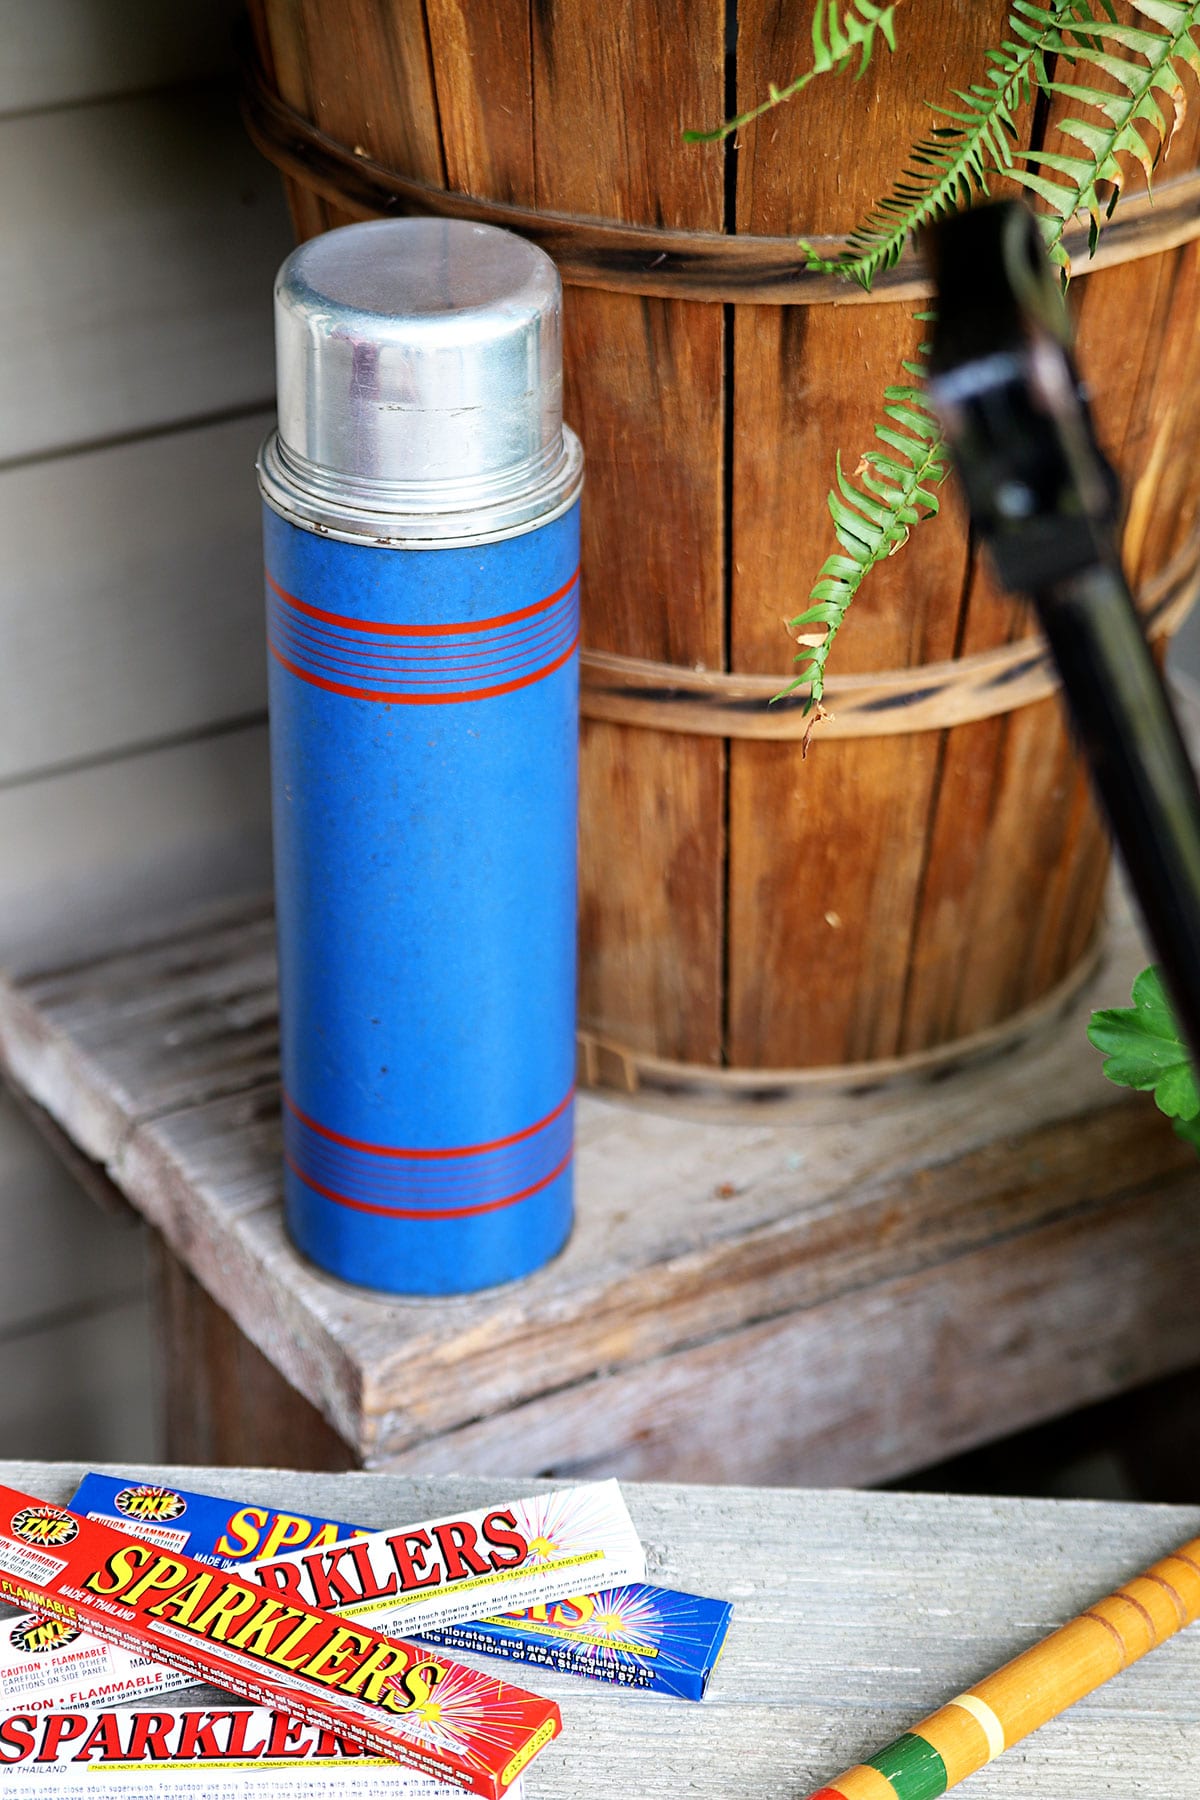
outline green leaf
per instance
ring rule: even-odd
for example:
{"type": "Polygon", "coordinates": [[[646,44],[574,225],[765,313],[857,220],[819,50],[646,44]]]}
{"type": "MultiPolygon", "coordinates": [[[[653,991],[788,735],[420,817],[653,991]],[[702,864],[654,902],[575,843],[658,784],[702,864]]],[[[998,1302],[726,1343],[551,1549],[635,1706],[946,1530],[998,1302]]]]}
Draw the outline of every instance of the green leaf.
{"type": "Polygon", "coordinates": [[[811,34],[813,59],[811,67],[783,86],[769,82],[767,99],[710,130],[691,128],[681,133],[685,142],[714,142],[727,138],[768,111],[798,95],[817,76],[844,73],[857,61],[853,74],[858,80],[869,66],[878,32],[891,52],[895,50],[894,12],[896,0],[881,6],[873,0],[851,0],[839,7],[838,0],[816,0],[812,18],[811,34]]]}
{"type": "MultiPolygon", "coordinates": [[[[1169,143],[1168,115],[1178,116],[1182,68],[1200,71],[1200,0],[1130,0],[1138,25],[1119,21],[1113,0],[1013,0],[1000,44],[986,50],[979,78],[930,106],[936,121],[912,150],[890,188],[846,239],[840,255],[824,259],[802,243],[808,269],[837,273],[869,291],[875,278],[898,263],[913,232],[986,192],[992,171],[1007,173],[1041,204],[1036,216],[1048,256],[1066,285],[1072,271],[1063,238],[1069,221],[1086,213],[1091,254],[1116,203],[1130,157],[1150,176],[1169,143]],[[1015,112],[1036,94],[1064,98],[1072,108],[1061,128],[1071,148],[1024,152],[1016,142],[1015,112]]],[[[835,537],[845,553],[826,558],[810,595],[832,609],[822,645],[805,648],[796,681],[810,683],[810,705],[821,698],[828,655],[847,610],[872,568],[900,547],[912,526],[938,509],[936,490],[947,474],[946,447],[918,389],[896,385],[885,390],[875,445],[854,464],[861,487],[845,478],[838,458],[837,486],[827,500],[835,537]]],[[[771,87],[767,102],[711,135],[722,135],[795,94],[819,74],[848,68],[860,50],[859,75],[866,66],[876,31],[893,47],[892,6],[870,0],[814,0],[811,14],[813,66],[785,88],[771,87]]],[[[1160,1076],[1158,1083],[1169,1106],[1190,1105],[1193,1093],[1160,1076]]],[[[907,361],[903,372],[920,382],[922,366],[907,361]]]]}
{"type": "Polygon", "coordinates": [[[1200,1153],[1200,1117],[1189,1120],[1185,1120],[1177,1118],[1172,1121],[1174,1130],[1177,1136],[1189,1143],[1200,1153]]]}
{"type": "Polygon", "coordinates": [[[1113,1083],[1152,1093],[1160,1110],[1169,1117],[1189,1121],[1200,1116],[1200,1092],[1188,1051],[1181,1038],[1155,966],[1140,973],[1132,986],[1132,1007],[1094,1012],[1088,1028],[1089,1041],[1105,1056],[1103,1072],[1113,1083]]]}

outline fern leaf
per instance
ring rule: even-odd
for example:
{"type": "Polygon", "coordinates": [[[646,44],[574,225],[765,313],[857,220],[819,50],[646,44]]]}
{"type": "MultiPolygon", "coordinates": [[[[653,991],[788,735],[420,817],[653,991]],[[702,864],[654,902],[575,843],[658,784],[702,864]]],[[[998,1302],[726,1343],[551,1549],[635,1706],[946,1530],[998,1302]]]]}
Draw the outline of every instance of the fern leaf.
{"type": "Polygon", "coordinates": [[[878,274],[897,263],[912,233],[978,194],[988,194],[988,169],[1009,170],[1012,157],[1009,140],[1015,132],[1014,113],[1035,85],[1045,85],[1045,57],[1063,49],[1063,30],[1076,25],[1086,10],[1086,0],[1056,0],[1047,8],[1031,0],[1014,0],[1000,49],[990,52],[984,81],[951,95],[960,105],[930,107],[937,117],[950,123],[937,126],[913,148],[899,180],[849,238],[840,256],[825,260],[804,243],[809,270],[840,274],[869,290],[878,274]]]}
{"type": "Polygon", "coordinates": [[[1063,52],[1073,64],[1074,81],[1046,81],[1046,90],[1101,114],[1103,125],[1073,116],[1063,123],[1063,132],[1090,151],[1087,158],[1043,152],[1016,152],[1017,159],[1034,163],[1037,170],[1013,167],[1012,176],[1047,203],[1056,217],[1042,227],[1048,248],[1059,263],[1066,262],[1060,242],[1068,220],[1087,211],[1097,233],[1101,214],[1111,212],[1112,198],[1100,194],[1099,183],[1121,186],[1123,155],[1141,164],[1149,184],[1168,139],[1168,126],[1156,95],[1175,95],[1182,63],[1200,69],[1200,51],[1193,35],[1200,27],[1200,0],[1131,0],[1136,12],[1165,29],[1156,31],[1113,22],[1110,16],[1072,19],[1063,52]],[[1088,87],[1085,79],[1092,68],[1112,74],[1118,65],[1123,92],[1113,96],[1088,87]],[[1114,57],[1114,45],[1126,53],[1114,57]]]}
{"type": "Polygon", "coordinates": [[[901,0],[842,0],[815,0],[811,32],[813,55],[812,66],[781,88],[772,82],[766,100],[710,130],[688,129],[682,135],[686,142],[707,142],[723,140],[773,108],[794,97],[820,75],[844,73],[856,59],[855,80],[861,77],[869,66],[878,36],[892,52],[895,48],[894,13],[901,0]]]}
{"type": "MultiPolygon", "coordinates": [[[[954,95],[966,111],[939,109],[950,121],[914,149],[905,177],[847,243],[853,257],[828,265],[869,286],[873,273],[898,257],[910,229],[954,205],[960,193],[986,188],[986,166],[1005,169],[1050,209],[1040,222],[1047,251],[1068,278],[1070,265],[1062,240],[1069,219],[1087,212],[1092,253],[1123,181],[1122,155],[1139,161],[1149,176],[1170,138],[1156,95],[1166,96],[1175,114],[1182,65],[1200,73],[1200,0],[1131,0],[1135,11],[1163,30],[1144,30],[1115,22],[1111,0],[1058,0],[1052,8],[1015,0],[1004,46],[989,56],[988,84],[954,95]],[[1062,123],[1062,134],[1088,154],[1019,152],[1006,141],[1016,100],[1029,80],[1096,117],[1071,116],[1062,123]],[[1049,80],[1043,59],[1052,50],[1070,63],[1074,80],[1049,80]],[[1087,84],[1091,70],[1116,76],[1120,92],[1111,95],[1087,84]]],[[[866,492],[845,480],[838,456],[838,490],[828,498],[835,534],[848,556],[828,558],[809,597],[821,605],[791,623],[824,625],[821,643],[805,646],[801,668],[785,693],[808,682],[810,708],[822,698],[828,654],[849,607],[872,568],[905,540],[912,525],[938,509],[936,490],[948,472],[946,450],[920,389],[890,386],[884,393],[884,416],[892,423],[875,427],[876,448],[866,453],[858,468],[866,492]]],[[[907,373],[920,378],[921,364],[905,363],[907,373]]]]}
{"type": "Polygon", "coordinates": [[[863,457],[858,473],[859,486],[845,476],[839,455],[837,462],[837,491],[830,491],[828,505],[836,537],[845,554],[828,556],[811,591],[809,607],[789,622],[793,631],[805,635],[813,625],[824,629],[820,642],[805,643],[796,659],[797,672],[778,699],[807,684],[806,713],[822,699],[828,656],[851,603],[872,569],[901,546],[921,514],[937,512],[936,490],[947,473],[945,449],[920,389],[896,387],[888,389],[887,415],[905,430],[882,426],[876,428],[876,439],[898,453],[895,457],[873,449],[863,457]]]}

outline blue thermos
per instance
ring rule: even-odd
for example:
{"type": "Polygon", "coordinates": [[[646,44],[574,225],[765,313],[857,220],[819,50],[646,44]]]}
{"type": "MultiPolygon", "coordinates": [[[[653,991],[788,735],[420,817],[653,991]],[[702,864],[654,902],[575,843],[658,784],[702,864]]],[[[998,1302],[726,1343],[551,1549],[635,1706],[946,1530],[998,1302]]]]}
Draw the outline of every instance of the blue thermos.
{"type": "Polygon", "coordinates": [[[495,227],[455,221],[404,220],[350,225],[304,244],[285,261],[276,284],[278,423],[258,461],[264,513],[287,1224],[295,1245],[320,1267],[353,1283],[411,1295],[461,1293],[528,1274],[561,1249],[572,1221],[577,765],[580,445],[561,419],[561,286],[543,252],[495,227]]]}

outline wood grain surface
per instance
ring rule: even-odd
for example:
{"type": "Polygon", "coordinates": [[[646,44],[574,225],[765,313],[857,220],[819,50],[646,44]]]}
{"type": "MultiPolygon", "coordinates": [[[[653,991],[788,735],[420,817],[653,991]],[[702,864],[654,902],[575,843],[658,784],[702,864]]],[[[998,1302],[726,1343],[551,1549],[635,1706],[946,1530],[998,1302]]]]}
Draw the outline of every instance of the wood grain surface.
{"type": "MultiPolygon", "coordinates": [[[[273,387],[269,284],[291,236],[277,183],[241,133],[233,90],[235,0],[12,0],[0,10],[0,145],[7,179],[0,207],[0,383],[0,531],[6,548],[0,586],[0,957],[35,938],[78,930],[268,872],[262,710],[260,539],[252,461],[273,387]]],[[[52,1159],[8,1106],[0,1111],[0,1240],[8,1287],[0,1313],[0,1438],[31,1453],[161,1448],[144,1394],[150,1339],[148,1282],[136,1237],[100,1217],[75,1182],[84,1160],[52,1159]]]]}
{"type": "MultiPolygon", "coordinates": [[[[685,1793],[697,1800],[796,1800],[879,1746],[1198,1532],[1200,1508],[909,1495],[629,1484],[623,1489],[655,1582],[732,1600],[734,1613],[726,1648],[702,1704],[616,1690],[541,1671],[535,1685],[563,1708],[564,1733],[539,1757],[528,1786],[542,1800],[659,1800],[685,1793]]],[[[1192,1800],[1200,1741],[1200,1634],[1189,1630],[1136,1664],[972,1778],[965,1795],[991,1800],[1087,1800],[1107,1793],[1192,1800]]],[[[262,1468],[135,1467],[117,1473],[381,1528],[515,1497],[544,1485],[519,1474],[519,1447],[484,1479],[341,1474],[307,1475],[262,1468]]],[[[80,1464],[0,1463],[0,1482],[58,1503],[68,1500],[84,1470],[80,1464]]],[[[195,1689],[188,1697],[221,1705],[216,1689],[195,1689]]]]}
{"type": "Polygon", "coordinates": [[[357,1457],[314,1407],[302,1401],[256,1347],[243,1335],[157,1234],[151,1234],[158,1342],[164,1364],[160,1384],[160,1443],[171,1459],[234,1466],[253,1456],[265,1463],[328,1471],[357,1467],[357,1457]]]}
{"type": "Polygon", "coordinates": [[[483,1466],[516,1425],[539,1465],[847,1481],[892,1474],[1200,1358],[1194,1159],[1144,1098],[1123,1096],[1104,1082],[1082,1030],[1090,1005],[1121,1003],[1145,955],[1127,916],[1118,912],[1108,962],[1058,1025],[1010,1055],[942,1079],[726,1114],[682,1106],[669,1112],[584,1095],[577,1117],[578,1223],[563,1255],[525,1282],[481,1295],[431,1302],[373,1295],[324,1278],[290,1249],[281,1217],[273,931],[269,907],[238,902],[39,958],[0,984],[0,1057],[7,1072],[120,1187],[233,1322],[364,1462],[483,1466]]]}
{"type": "MultiPolygon", "coordinates": [[[[723,364],[726,325],[721,307],[569,288],[565,299],[564,412],[584,441],[590,471],[583,506],[583,642],[591,648],[709,667],[724,667],[723,364]]],[[[725,793],[723,744],[690,738],[667,746],[658,733],[589,725],[581,740],[581,777],[580,1012],[598,1031],[619,1020],[622,1037],[690,1062],[722,1060],[725,793]]],[[[672,0],[666,7],[628,0],[598,10],[581,0],[532,9],[534,204],[581,214],[720,231],[723,204],[720,166],[690,153],[680,140],[680,122],[717,113],[722,105],[724,8],[715,0],[672,0]],[[632,45],[656,79],[630,83],[632,45]],[[587,131],[579,129],[582,93],[588,94],[587,131]]]]}
{"type": "Polygon", "coordinates": [[[3,882],[0,886],[0,958],[32,953],[34,946],[81,942],[98,930],[122,929],[132,920],[222,894],[261,888],[270,878],[270,805],[266,725],[254,724],[136,750],[126,755],[56,770],[0,789],[0,842],[4,847],[3,882]]]}

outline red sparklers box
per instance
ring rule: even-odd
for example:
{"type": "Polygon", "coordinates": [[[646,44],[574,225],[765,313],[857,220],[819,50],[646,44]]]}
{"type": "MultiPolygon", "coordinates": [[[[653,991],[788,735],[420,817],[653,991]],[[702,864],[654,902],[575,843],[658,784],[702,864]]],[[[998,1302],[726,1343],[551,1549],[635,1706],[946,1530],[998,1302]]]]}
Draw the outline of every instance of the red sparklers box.
{"type": "MultiPolygon", "coordinates": [[[[153,1711],[117,1709],[0,1714],[0,1777],[7,1800],[22,1794],[33,1800],[78,1800],[99,1788],[122,1800],[151,1800],[155,1792],[206,1800],[244,1800],[249,1775],[263,1800],[420,1800],[454,1800],[462,1791],[363,1750],[360,1744],[325,1727],[313,1727],[285,1713],[263,1708],[176,1708],[156,1705],[153,1711]]],[[[521,1800],[522,1782],[519,1777],[505,1800],[521,1800]]]]}
{"type": "Polygon", "coordinates": [[[339,1730],[394,1761],[493,1800],[502,1795],[540,1749],[562,1729],[557,1705],[505,1682],[463,1667],[421,1646],[385,1636],[294,1599],[282,1599],[241,1576],[163,1549],[14,1490],[0,1487],[0,1597],[77,1623],[108,1641],[149,1651],[157,1660],[250,1699],[278,1706],[307,1722],[339,1730]]]}

